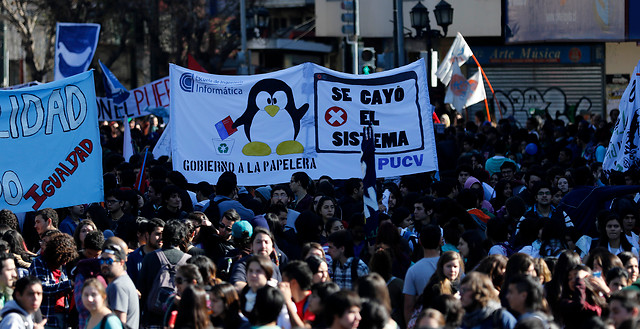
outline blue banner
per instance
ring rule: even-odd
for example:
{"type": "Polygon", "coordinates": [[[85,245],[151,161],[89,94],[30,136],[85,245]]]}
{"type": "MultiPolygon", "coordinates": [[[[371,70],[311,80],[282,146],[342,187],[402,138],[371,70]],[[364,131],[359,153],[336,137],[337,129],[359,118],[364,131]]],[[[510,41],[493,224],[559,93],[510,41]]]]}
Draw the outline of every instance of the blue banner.
{"type": "Polygon", "coordinates": [[[559,45],[514,45],[512,46],[486,46],[472,47],[473,52],[481,65],[515,64],[600,64],[604,63],[604,47],[600,45],[573,45],[569,46],[559,45]]]}
{"type": "Polygon", "coordinates": [[[57,23],[54,65],[54,79],[57,80],[75,75],[83,72],[87,70],[95,53],[99,38],[100,24],[83,23],[57,23]]]}
{"type": "Polygon", "coordinates": [[[69,78],[41,85],[9,91],[0,91],[0,148],[2,155],[0,159],[0,210],[5,208],[16,212],[26,212],[48,207],[56,208],[103,200],[102,157],[98,127],[93,70],[69,78]]]}

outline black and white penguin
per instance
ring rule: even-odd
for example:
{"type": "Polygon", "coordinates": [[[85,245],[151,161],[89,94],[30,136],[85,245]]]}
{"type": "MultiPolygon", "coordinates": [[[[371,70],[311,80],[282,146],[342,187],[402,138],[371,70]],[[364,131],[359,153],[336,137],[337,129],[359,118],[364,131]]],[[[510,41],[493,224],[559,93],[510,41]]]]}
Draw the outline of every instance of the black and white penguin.
{"type": "Polygon", "coordinates": [[[232,124],[233,129],[243,125],[245,133],[250,143],[246,144],[243,148],[243,154],[253,156],[263,156],[271,154],[274,148],[279,155],[301,153],[305,150],[300,142],[295,141],[300,130],[300,121],[308,109],[308,104],[304,104],[300,108],[296,108],[292,90],[286,83],[280,80],[271,78],[261,80],[252,87],[249,93],[247,107],[244,113],[232,124]]]}

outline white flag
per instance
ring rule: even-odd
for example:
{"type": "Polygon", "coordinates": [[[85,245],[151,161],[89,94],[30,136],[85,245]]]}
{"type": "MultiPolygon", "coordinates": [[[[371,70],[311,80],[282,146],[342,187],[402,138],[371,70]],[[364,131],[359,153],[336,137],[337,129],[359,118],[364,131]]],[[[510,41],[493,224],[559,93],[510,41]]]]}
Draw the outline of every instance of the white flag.
{"type": "Polygon", "coordinates": [[[467,99],[465,103],[465,107],[468,107],[472,105],[482,101],[486,98],[486,94],[483,81],[482,75],[479,69],[474,75],[472,75],[468,81],[469,85],[469,89],[467,93],[467,99]]]}
{"type": "Polygon", "coordinates": [[[608,174],[612,171],[625,172],[630,169],[640,166],[639,148],[640,144],[640,102],[638,98],[640,95],[640,60],[631,75],[630,82],[620,100],[619,109],[620,113],[611,138],[603,163],[603,171],[608,174]]]}
{"type": "Polygon", "coordinates": [[[128,162],[133,154],[134,154],[130,128],[129,123],[127,118],[126,117],[123,121],[124,126],[123,141],[123,156],[127,162],[128,162]]]}
{"type": "Polygon", "coordinates": [[[460,110],[465,107],[466,102],[468,93],[467,92],[469,88],[469,83],[466,78],[462,74],[460,68],[457,64],[452,65],[452,72],[449,85],[446,94],[445,99],[445,103],[451,104],[454,109],[460,110]]]}
{"type": "Polygon", "coordinates": [[[458,66],[462,66],[473,54],[471,50],[464,39],[462,35],[458,32],[454,41],[451,47],[447,53],[445,57],[439,66],[436,72],[436,76],[441,80],[443,84],[448,85],[451,79],[453,72],[452,66],[455,60],[458,66]]]}

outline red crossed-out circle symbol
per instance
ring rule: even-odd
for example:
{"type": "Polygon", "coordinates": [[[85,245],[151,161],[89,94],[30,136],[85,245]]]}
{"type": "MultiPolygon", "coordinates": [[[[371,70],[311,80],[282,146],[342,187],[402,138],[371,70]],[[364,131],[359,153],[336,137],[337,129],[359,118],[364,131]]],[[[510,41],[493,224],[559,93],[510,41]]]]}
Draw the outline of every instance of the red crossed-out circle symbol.
{"type": "Polygon", "coordinates": [[[345,110],[339,107],[335,106],[328,109],[325,114],[325,121],[330,125],[334,127],[338,127],[346,123],[347,121],[347,114],[345,110]]]}

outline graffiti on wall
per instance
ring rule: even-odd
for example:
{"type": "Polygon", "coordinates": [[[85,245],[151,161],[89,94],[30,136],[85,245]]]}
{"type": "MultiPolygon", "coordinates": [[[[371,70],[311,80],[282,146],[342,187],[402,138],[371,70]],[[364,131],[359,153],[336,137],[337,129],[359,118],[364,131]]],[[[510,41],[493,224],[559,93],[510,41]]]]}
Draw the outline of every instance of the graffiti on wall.
{"type": "Polygon", "coordinates": [[[567,123],[573,121],[576,113],[586,112],[590,110],[592,106],[591,100],[587,97],[582,97],[575,103],[569,103],[565,94],[559,87],[551,87],[543,91],[536,88],[528,88],[523,91],[518,89],[506,90],[495,90],[495,100],[497,100],[501,111],[504,118],[511,116],[519,123],[523,125],[529,117],[536,115],[544,116],[548,112],[552,118],[561,119],[567,123]]]}

